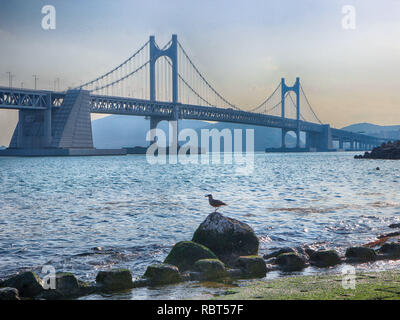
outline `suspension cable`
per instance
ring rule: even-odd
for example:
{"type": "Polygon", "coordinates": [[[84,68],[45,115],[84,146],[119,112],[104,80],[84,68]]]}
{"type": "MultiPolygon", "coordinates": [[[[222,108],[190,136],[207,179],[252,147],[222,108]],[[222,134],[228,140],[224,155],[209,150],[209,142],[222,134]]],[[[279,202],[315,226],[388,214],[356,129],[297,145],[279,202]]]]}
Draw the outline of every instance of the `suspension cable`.
{"type": "Polygon", "coordinates": [[[204,77],[197,68],[189,57],[185,50],[183,48],[179,41],[178,42],[179,48],[181,49],[184,55],[188,60],[191,65],[200,77],[205,83],[220,99],[231,107],[237,110],[239,110],[241,109],[235,106],[235,105],[231,103],[227,100],[214,89],[204,77]]]}
{"type": "Polygon", "coordinates": [[[106,77],[112,73],[117,70],[130,61],[138,54],[149,44],[149,39],[143,46],[127,59],[119,65],[110,71],[95,79],[75,88],[76,89],[80,89],[94,83],[95,82],[105,78],[106,77]]]}
{"type": "Polygon", "coordinates": [[[281,86],[281,83],[279,83],[279,84],[268,98],[261,103],[261,104],[254,108],[249,110],[249,112],[255,111],[256,110],[260,108],[269,101],[272,97],[277,91],[281,86]]]}
{"type": "Polygon", "coordinates": [[[306,100],[306,101],[314,116],[320,124],[323,124],[321,120],[318,117],[314,111],[303,89],[302,85],[300,85],[301,92],[302,92],[306,100]]]}
{"type": "Polygon", "coordinates": [[[116,84],[126,79],[134,74],[143,68],[148,64],[151,62],[149,60],[146,62],[141,66],[136,69],[130,73],[119,79],[114,81],[114,82],[107,84],[101,87],[99,87],[93,90],[94,91],[103,90],[101,89],[107,88],[116,84]]]}

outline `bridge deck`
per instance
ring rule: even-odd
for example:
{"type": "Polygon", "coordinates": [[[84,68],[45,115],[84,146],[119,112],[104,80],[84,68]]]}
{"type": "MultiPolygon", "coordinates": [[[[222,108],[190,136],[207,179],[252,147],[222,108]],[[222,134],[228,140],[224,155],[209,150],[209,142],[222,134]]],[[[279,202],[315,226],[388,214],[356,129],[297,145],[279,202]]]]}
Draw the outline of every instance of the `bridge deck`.
{"type": "MultiPolygon", "coordinates": [[[[237,110],[186,104],[175,104],[167,102],[145,100],[141,99],[99,95],[91,95],[90,100],[90,109],[91,113],[113,114],[158,117],[167,120],[173,120],[175,113],[175,107],[178,106],[178,117],[181,119],[187,119],[211,121],[237,123],[278,128],[296,131],[297,125],[297,120],[275,116],[237,110]]],[[[16,89],[0,87],[0,109],[17,109],[44,110],[50,107],[60,107],[67,92],[57,92],[42,90],[16,89]]],[[[376,144],[386,140],[362,134],[331,128],[332,139],[336,140],[351,141],[353,140],[374,142],[376,144]]],[[[305,121],[300,121],[300,130],[305,132],[322,133],[324,126],[319,124],[305,121]]]]}

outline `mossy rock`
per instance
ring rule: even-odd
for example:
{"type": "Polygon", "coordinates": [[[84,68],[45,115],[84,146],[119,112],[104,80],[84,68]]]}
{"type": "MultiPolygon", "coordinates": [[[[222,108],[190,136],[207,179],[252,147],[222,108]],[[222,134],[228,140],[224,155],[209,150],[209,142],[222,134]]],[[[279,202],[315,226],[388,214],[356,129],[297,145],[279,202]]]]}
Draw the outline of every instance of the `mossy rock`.
{"type": "Polygon", "coordinates": [[[27,271],[13,276],[3,281],[0,285],[2,287],[9,287],[17,289],[21,297],[27,297],[31,298],[36,296],[43,292],[43,288],[41,279],[37,275],[37,274],[31,271],[27,271]]]}
{"type": "Polygon", "coordinates": [[[317,251],[312,254],[310,258],[310,260],[311,264],[316,266],[319,267],[327,267],[334,266],[338,264],[342,263],[342,261],[339,255],[336,250],[320,250],[322,251],[317,251]]]}
{"type": "Polygon", "coordinates": [[[346,250],[345,256],[351,261],[358,262],[362,262],[375,261],[377,258],[376,252],[373,249],[365,247],[351,247],[346,250]]]}
{"type": "Polygon", "coordinates": [[[263,258],[259,256],[253,256],[255,255],[251,256],[240,256],[237,260],[237,266],[242,270],[244,277],[253,278],[260,278],[265,277],[268,270],[266,266],[266,264],[263,258]]]}
{"type": "Polygon", "coordinates": [[[259,242],[258,238],[250,226],[235,219],[229,218],[217,212],[213,212],[200,225],[193,235],[192,241],[204,245],[217,255],[220,260],[229,265],[239,256],[256,255],[258,254],[259,242]]]}
{"type": "Polygon", "coordinates": [[[275,258],[281,254],[286,253],[290,253],[294,252],[295,253],[297,252],[296,249],[289,247],[286,247],[279,249],[270,253],[264,255],[263,258],[266,260],[273,258],[275,258]]]}
{"type": "Polygon", "coordinates": [[[118,269],[114,270],[106,271],[101,271],[97,274],[96,278],[96,282],[101,288],[101,289],[106,291],[123,290],[133,288],[132,275],[130,271],[126,269],[118,269]]]}
{"type": "Polygon", "coordinates": [[[78,280],[74,274],[65,272],[57,273],[55,279],[55,288],[45,289],[43,293],[38,297],[46,299],[66,299],[79,297],[93,292],[97,289],[93,288],[87,283],[78,280]]]}
{"type": "Polygon", "coordinates": [[[201,278],[204,280],[215,280],[219,279],[224,278],[227,276],[226,270],[224,265],[220,260],[216,259],[201,259],[197,261],[196,262],[194,266],[194,270],[201,273],[201,278]]]}
{"type": "Polygon", "coordinates": [[[20,300],[18,290],[15,288],[6,287],[4,288],[0,288],[0,301],[7,300],[20,300]]]}
{"type": "Polygon", "coordinates": [[[183,241],[177,243],[171,250],[164,262],[164,263],[173,265],[179,268],[181,272],[192,269],[196,261],[203,259],[217,259],[217,256],[209,249],[203,245],[190,241],[183,241]]]}
{"type": "Polygon", "coordinates": [[[307,260],[305,256],[296,252],[286,252],[288,253],[283,253],[277,256],[275,263],[284,271],[290,272],[293,271],[300,271],[306,267],[307,267],[307,260]]]}
{"type": "Polygon", "coordinates": [[[148,266],[144,275],[144,277],[149,280],[149,284],[153,286],[162,285],[172,284],[177,283],[182,281],[178,268],[176,266],[169,264],[163,263],[161,264],[157,264],[148,266]]]}

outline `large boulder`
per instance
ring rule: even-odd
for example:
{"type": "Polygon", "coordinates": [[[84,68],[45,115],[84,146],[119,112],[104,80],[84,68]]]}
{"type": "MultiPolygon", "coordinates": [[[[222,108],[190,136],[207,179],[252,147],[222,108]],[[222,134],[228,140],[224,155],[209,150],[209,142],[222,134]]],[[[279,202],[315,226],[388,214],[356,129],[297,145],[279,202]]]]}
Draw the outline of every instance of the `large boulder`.
{"type": "Polygon", "coordinates": [[[307,267],[307,261],[306,256],[297,252],[289,252],[285,253],[279,254],[275,261],[276,264],[284,271],[289,272],[296,271],[300,271],[306,267],[307,267]]]}
{"type": "Polygon", "coordinates": [[[148,279],[150,285],[154,286],[171,284],[176,283],[182,281],[178,268],[176,266],[164,263],[160,264],[156,264],[148,266],[144,275],[144,277],[148,279]]]}
{"type": "Polygon", "coordinates": [[[351,247],[346,250],[345,256],[349,261],[350,262],[365,262],[374,261],[378,258],[374,250],[370,248],[364,247],[351,247]]]}
{"type": "Polygon", "coordinates": [[[18,290],[15,288],[6,287],[4,288],[0,288],[0,301],[3,300],[20,300],[18,290]]]}
{"type": "Polygon", "coordinates": [[[216,259],[201,259],[197,261],[196,262],[194,266],[194,270],[200,273],[200,276],[201,280],[215,280],[219,279],[224,278],[227,276],[226,270],[224,265],[220,260],[216,259]]]}
{"type": "Polygon", "coordinates": [[[176,244],[171,250],[164,262],[164,263],[173,265],[178,267],[181,272],[192,269],[196,261],[202,259],[217,259],[217,256],[208,248],[201,244],[190,241],[181,241],[176,244]]]}
{"type": "Polygon", "coordinates": [[[3,281],[0,285],[0,287],[9,287],[17,289],[21,297],[29,297],[31,298],[36,296],[43,292],[43,288],[41,279],[37,275],[37,274],[31,271],[27,271],[13,276],[3,281]]]}
{"type": "Polygon", "coordinates": [[[258,238],[250,226],[235,219],[226,217],[219,213],[213,211],[200,225],[193,235],[192,241],[204,245],[217,255],[220,260],[229,265],[239,256],[256,255],[258,254],[259,242],[258,238]]]}
{"type": "Polygon", "coordinates": [[[342,262],[340,257],[336,250],[322,250],[321,251],[317,251],[313,253],[310,257],[310,263],[315,266],[320,267],[327,267],[334,266],[341,263],[342,262]]]}
{"type": "Polygon", "coordinates": [[[106,291],[123,290],[129,289],[133,288],[132,275],[130,271],[126,269],[118,269],[114,270],[106,271],[101,271],[97,274],[96,278],[96,282],[102,290],[106,291]]]}
{"type": "Polygon", "coordinates": [[[247,278],[261,278],[265,277],[268,270],[266,266],[266,264],[263,258],[259,256],[240,256],[237,260],[236,264],[242,271],[243,276],[247,278]]]}

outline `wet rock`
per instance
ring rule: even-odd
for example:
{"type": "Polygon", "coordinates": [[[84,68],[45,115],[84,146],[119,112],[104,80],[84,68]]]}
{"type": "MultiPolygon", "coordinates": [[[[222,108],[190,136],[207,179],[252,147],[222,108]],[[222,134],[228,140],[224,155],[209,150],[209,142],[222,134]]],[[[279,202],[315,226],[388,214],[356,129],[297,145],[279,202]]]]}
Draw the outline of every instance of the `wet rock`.
{"type": "Polygon", "coordinates": [[[238,220],[226,217],[219,213],[215,212],[210,214],[194,233],[192,241],[199,243],[207,247],[218,256],[218,258],[228,265],[232,265],[232,263],[238,256],[256,255],[258,254],[259,242],[258,238],[250,226],[238,220]]]}
{"type": "Polygon", "coordinates": [[[284,271],[290,272],[291,271],[299,271],[307,267],[307,260],[305,256],[296,252],[289,252],[287,253],[283,253],[279,255],[276,259],[276,264],[284,271]]]}
{"type": "Polygon", "coordinates": [[[385,243],[379,250],[378,248],[378,253],[382,254],[387,258],[392,259],[396,259],[400,258],[400,244],[398,243],[385,243]]]}
{"type": "Polygon", "coordinates": [[[376,252],[373,249],[365,247],[351,247],[347,249],[345,254],[346,258],[348,258],[349,262],[364,262],[375,261],[377,258],[376,252]]]}
{"type": "Polygon", "coordinates": [[[267,260],[269,259],[278,257],[280,254],[287,253],[295,253],[297,252],[296,249],[289,247],[285,247],[280,249],[279,249],[263,256],[263,258],[267,260]]]}
{"type": "Polygon", "coordinates": [[[201,259],[196,262],[194,266],[194,270],[201,273],[201,278],[204,280],[215,280],[219,279],[224,278],[227,276],[226,270],[224,265],[220,260],[216,259],[201,259]]]}
{"type": "Polygon", "coordinates": [[[48,299],[63,299],[74,298],[86,295],[92,293],[96,291],[96,287],[91,286],[87,283],[78,280],[72,273],[65,273],[57,273],[55,277],[55,288],[45,289],[39,296],[39,298],[48,299]]]}
{"type": "Polygon", "coordinates": [[[266,260],[270,260],[269,259],[278,257],[280,254],[287,253],[298,253],[304,255],[308,255],[306,250],[304,248],[300,247],[285,247],[280,249],[279,249],[268,254],[266,254],[262,257],[266,260]]]}
{"type": "Polygon", "coordinates": [[[217,256],[208,248],[198,243],[190,241],[183,241],[177,243],[171,250],[164,262],[164,263],[173,265],[178,267],[181,272],[188,271],[186,270],[192,269],[196,261],[202,259],[217,259],[217,256]]]}
{"type": "Polygon", "coordinates": [[[191,277],[190,273],[194,271],[185,271],[187,272],[180,273],[180,274],[182,281],[188,281],[192,280],[191,277]]]}
{"type": "Polygon", "coordinates": [[[265,277],[268,270],[265,262],[263,258],[259,256],[240,256],[237,260],[236,265],[241,269],[244,276],[248,278],[260,278],[265,277]]]}
{"type": "Polygon", "coordinates": [[[400,235],[400,231],[396,231],[398,232],[387,233],[389,234],[378,235],[377,238],[380,239],[384,238],[395,237],[400,235]]]}
{"type": "Polygon", "coordinates": [[[233,278],[241,278],[245,275],[243,275],[243,271],[241,269],[235,268],[231,268],[233,269],[228,269],[226,270],[227,274],[228,277],[233,278]]]}
{"type": "Polygon", "coordinates": [[[21,297],[34,297],[38,295],[43,292],[43,288],[41,279],[35,273],[31,271],[27,271],[13,276],[3,281],[0,285],[0,287],[9,287],[17,289],[21,297]]]}
{"type": "Polygon", "coordinates": [[[190,271],[186,273],[190,281],[201,281],[203,280],[201,272],[195,271],[190,271]]]}
{"type": "Polygon", "coordinates": [[[15,288],[6,287],[4,288],[0,288],[0,301],[3,300],[20,300],[18,290],[15,288]]]}
{"type": "Polygon", "coordinates": [[[342,262],[340,257],[336,250],[322,250],[321,251],[317,251],[312,254],[310,258],[310,263],[315,266],[320,267],[327,267],[334,266],[341,263],[342,262]]]}
{"type": "Polygon", "coordinates": [[[150,285],[154,286],[171,284],[181,282],[182,280],[177,267],[173,265],[163,263],[161,264],[156,264],[148,266],[144,276],[146,278],[149,280],[150,285]]]}
{"type": "Polygon", "coordinates": [[[151,285],[150,280],[145,278],[140,278],[135,280],[134,279],[132,286],[134,288],[139,288],[149,286],[151,285]]]}
{"type": "Polygon", "coordinates": [[[312,257],[310,256],[316,252],[316,250],[307,247],[307,248],[304,249],[306,254],[309,256],[307,257],[312,257]]]}
{"type": "Polygon", "coordinates": [[[105,271],[101,271],[97,274],[96,278],[96,282],[102,290],[107,291],[121,290],[133,288],[132,274],[129,270],[125,269],[117,269],[115,270],[105,271]]]}

